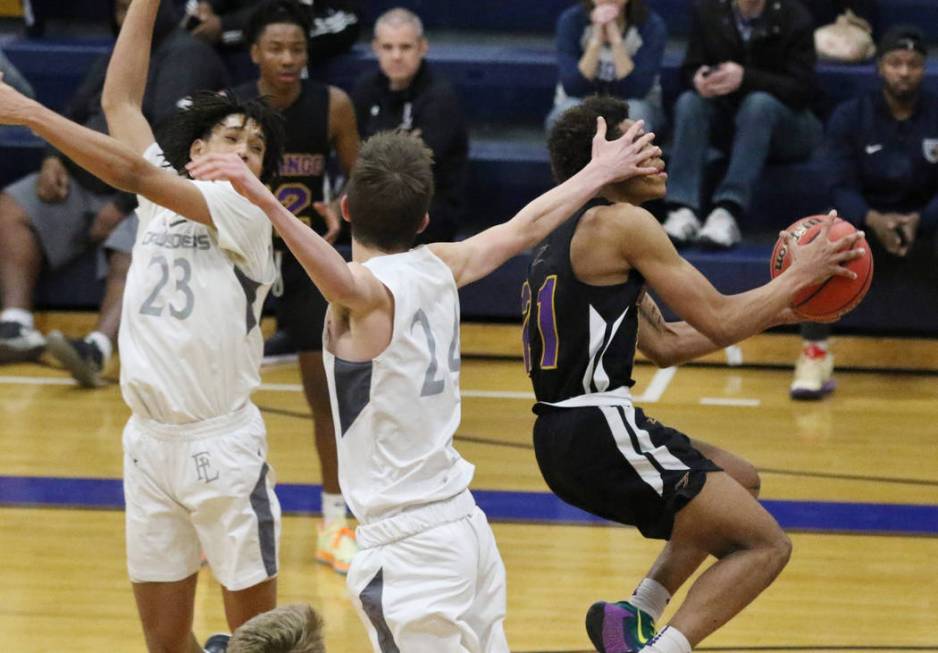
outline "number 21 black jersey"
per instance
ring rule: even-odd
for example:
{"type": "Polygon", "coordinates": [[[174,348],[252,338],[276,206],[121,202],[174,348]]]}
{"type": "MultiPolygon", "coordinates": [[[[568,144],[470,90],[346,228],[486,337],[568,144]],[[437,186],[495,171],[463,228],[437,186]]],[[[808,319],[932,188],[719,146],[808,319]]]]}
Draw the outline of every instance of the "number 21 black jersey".
{"type": "Polygon", "coordinates": [[[522,287],[522,297],[524,362],[539,402],[554,404],[594,396],[597,400],[602,393],[617,393],[625,397],[634,382],[631,377],[636,344],[638,323],[636,305],[645,283],[638,270],[632,270],[626,283],[607,286],[587,285],[576,278],[570,259],[571,242],[578,223],[587,210],[605,202],[592,202],[536,247],[527,278],[522,287]]]}

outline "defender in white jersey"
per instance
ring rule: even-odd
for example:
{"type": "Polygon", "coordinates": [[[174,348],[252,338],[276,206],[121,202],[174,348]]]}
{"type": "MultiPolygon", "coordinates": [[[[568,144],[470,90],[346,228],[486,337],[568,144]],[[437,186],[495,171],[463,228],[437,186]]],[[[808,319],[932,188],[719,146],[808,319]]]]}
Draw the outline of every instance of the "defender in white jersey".
{"type": "Polygon", "coordinates": [[[121,384],[124,397],[133,412],[124,433],[124,481],[128,567],[149,651],[185,653],[201,650],[191,632],[200,547],[222,585],[227,619],[231,629],[275,605],[280,509],[273,491],[273,473],[267,464],[264,424],[249,395],[258,384],[262,343],[258,323],[263,299],[274,277],[270,224],[262,212],[226,183],[185,179],[185,163],[215,153],[230,153],[256,178],[269,179],[276,170],[283,136],[279,119],[263,102],[246,102],[211,93],[198,94],[173,119],[158,145],[140,110],[147,74],[151,35],[159,0],[134,0],[128,11],[107,72],[102,101],[111,137],[91,131],[63,118],[0,83],[0,123],[26,125],[80,165],[112,186],[138,194],[140,223],[124,298],[120,344],[122,359],[121,384]]]}
{"type": "Polygon", "coordinates": [[[511,257],[538,242],[590,195],[612,180],[657,171],[640,163],[661,153],[648,145],[653,135],[634,140],[640,125],[617,141],[605,141],[605,124],[600,120],[591,164],[564,184],[528,204],[515,218],[459,243],[438,243],[411,249],[416,236],[427,224],[432,188],[431,153],[417,137],[401,133],[379,133],[364,143],[341,203],[344,218],[351,222],[353,263],[347,263],[323,239],[293,217],[237,158],[215,154],[190,165],[190,172],[199,179],[226,179],[263,209],[330,304],[324,331],[324,351],[338,441],[340,485],[359,524],[357,535],[361,550],[352,562],[347,581],[376,652],[438,653],[442,651],[500,652],[509,650],[502,626],[505,613],[505,573],[491,529],[468,489],[474,469],[452,446],[460,417],[459,378],[459,306],[457,288],[483,277],[511,257]]]}

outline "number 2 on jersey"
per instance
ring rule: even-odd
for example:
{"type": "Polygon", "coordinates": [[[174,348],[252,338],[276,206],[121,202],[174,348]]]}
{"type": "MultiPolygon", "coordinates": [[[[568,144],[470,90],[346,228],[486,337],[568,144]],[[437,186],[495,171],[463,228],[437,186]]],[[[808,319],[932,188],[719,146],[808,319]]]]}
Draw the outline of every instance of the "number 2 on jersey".
{"type": "Polygon", "coordinates": [[[150,261],[149,267],[159,266],[160,278],[154,288],[144,302],[140,309],[141,314],[159,317],[162,313],[164,308],[168,305],[171,316],[181,320],[186,319],[192,312],[194,305],[194,295],[189,284],[191,277],[191,267],[189,261],[185,259],[173,259],[171,268],[181,270],[181,277],[175,279],[175,292],[183,294],[184,302],[182,308],[176,308],[171,301],[164,305],[156,303],[164,287],[169,283],[171,274],[169,261],[163,255],[156,255],[150,261]]]}
{"type": "MultiPolygon", "coordinates": [[[[556,369],[559,351],[559,343],[555,315],[555,295],[557,283],[557,275],[550,275],[544,280],[537,294],[537,326],[542,345],[542,349],[539,364],[540,369],[556,369]]],[[[532,365],[530,345],[530,338],[532,303],[532,294],[530,284],[526,280],[522,286],[521,299],[523,318],[522,326],[523,352],[525,370],[529,375],[532,370],[532,365]]]]}
{"type": "MultiPolygon", "coordinates": [[[[438,365],[436,354],[436,341],[426,314],[422,309],[418,309],[411,322],[411,331],[418,323],[423,331],[427,341],[430,362],[425,372],[424,381],[421,391],[421,397],[430,396],[442,393],[445,387],[445,375],[437,379],[438,365]]],[[[460,368],[460,360],[458,346],[459,324],[457,319],[455,323],[454,331],[448,352],[448,364],[450,372],[457,372],[460,368]]]]}
{"type": "Polygon", "coordinates": [[[287,183],[279,186],[275,194],[277,198],[285,208],[295,215],[299,215],[303,210],[310,206],[312,199],[312,195],[309,189],[306,185],[298,183],[287,183]]]}

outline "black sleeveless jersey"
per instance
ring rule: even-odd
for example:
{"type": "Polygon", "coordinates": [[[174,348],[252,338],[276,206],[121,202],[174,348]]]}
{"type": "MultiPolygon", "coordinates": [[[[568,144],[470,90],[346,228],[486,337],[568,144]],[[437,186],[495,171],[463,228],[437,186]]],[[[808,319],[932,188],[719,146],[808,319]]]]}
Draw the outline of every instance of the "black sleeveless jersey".
{"type": "MultiPolygon", "coordinates": [[[[329,117],[329,90],[327,85],[309,80],[303,80],[301,94],[293,104],[281,111],[285,121],[285,145],[278,178],[271,189],[284,206],[319,233],[326,233],[325,222],[313,207],[313,203],[323,200],[323,185],[327,161],[331,150],[328,133],[329,117]]],[[[234,89],[235,95],[242,99],[252,99],[260,96],[256,81],[244,84],[234,89]]],[[[283,250],[287,249],[275,231],[275,248],[283,250]]]]}
{"type": "Polygon", "coordinates": [[[638,329],[637,303],[644,286],[644,278],[633,268],[626,283],[607,286],[587,285],[576,278],[570,260],[570,246],[576,227],[586,210],[606,202],[595,200],[582,209],[535,248],[527,279],[522,287],[524,361],[538,401],[552,403],[587,394],[609,391],[633,385],[632,372],[638,329]]]}

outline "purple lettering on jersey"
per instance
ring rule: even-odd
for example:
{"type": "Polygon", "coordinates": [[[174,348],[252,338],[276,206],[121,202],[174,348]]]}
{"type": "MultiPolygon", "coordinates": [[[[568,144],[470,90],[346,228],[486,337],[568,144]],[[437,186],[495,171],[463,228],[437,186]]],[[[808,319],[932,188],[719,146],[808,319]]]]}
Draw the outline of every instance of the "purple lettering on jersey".
{"type": "Polygon", "coordinates": [[[320,154],[301,154],[287,153],[283,155],[279,169],[280,175],[284,177],[297,176],[322,176],[325,165],[325,157],[320,154]]]}
{"type": "Polygon", "coordinates": [[[559,351],[559,341],[557,331],[555,315],[555,294],[557,282],[557,275],[550,275],[545,280],[538,292],[537,302],[538,306],[538,327],[542,342],[542,350],[539,365],[540,369],[556,369],[559,351]]]}
{"type": "Polygon", "coordinates": [[[523,284],[521,294],[521,303],[523,319],[522,328],[522,346],[524,366],[525,372],[530,374],[532,370],[531,365],[531,356],[529,336],[530,332],[530,316],[532,304],[532,298],[531,289],[529,284],[526,280],[523,284]]]}

